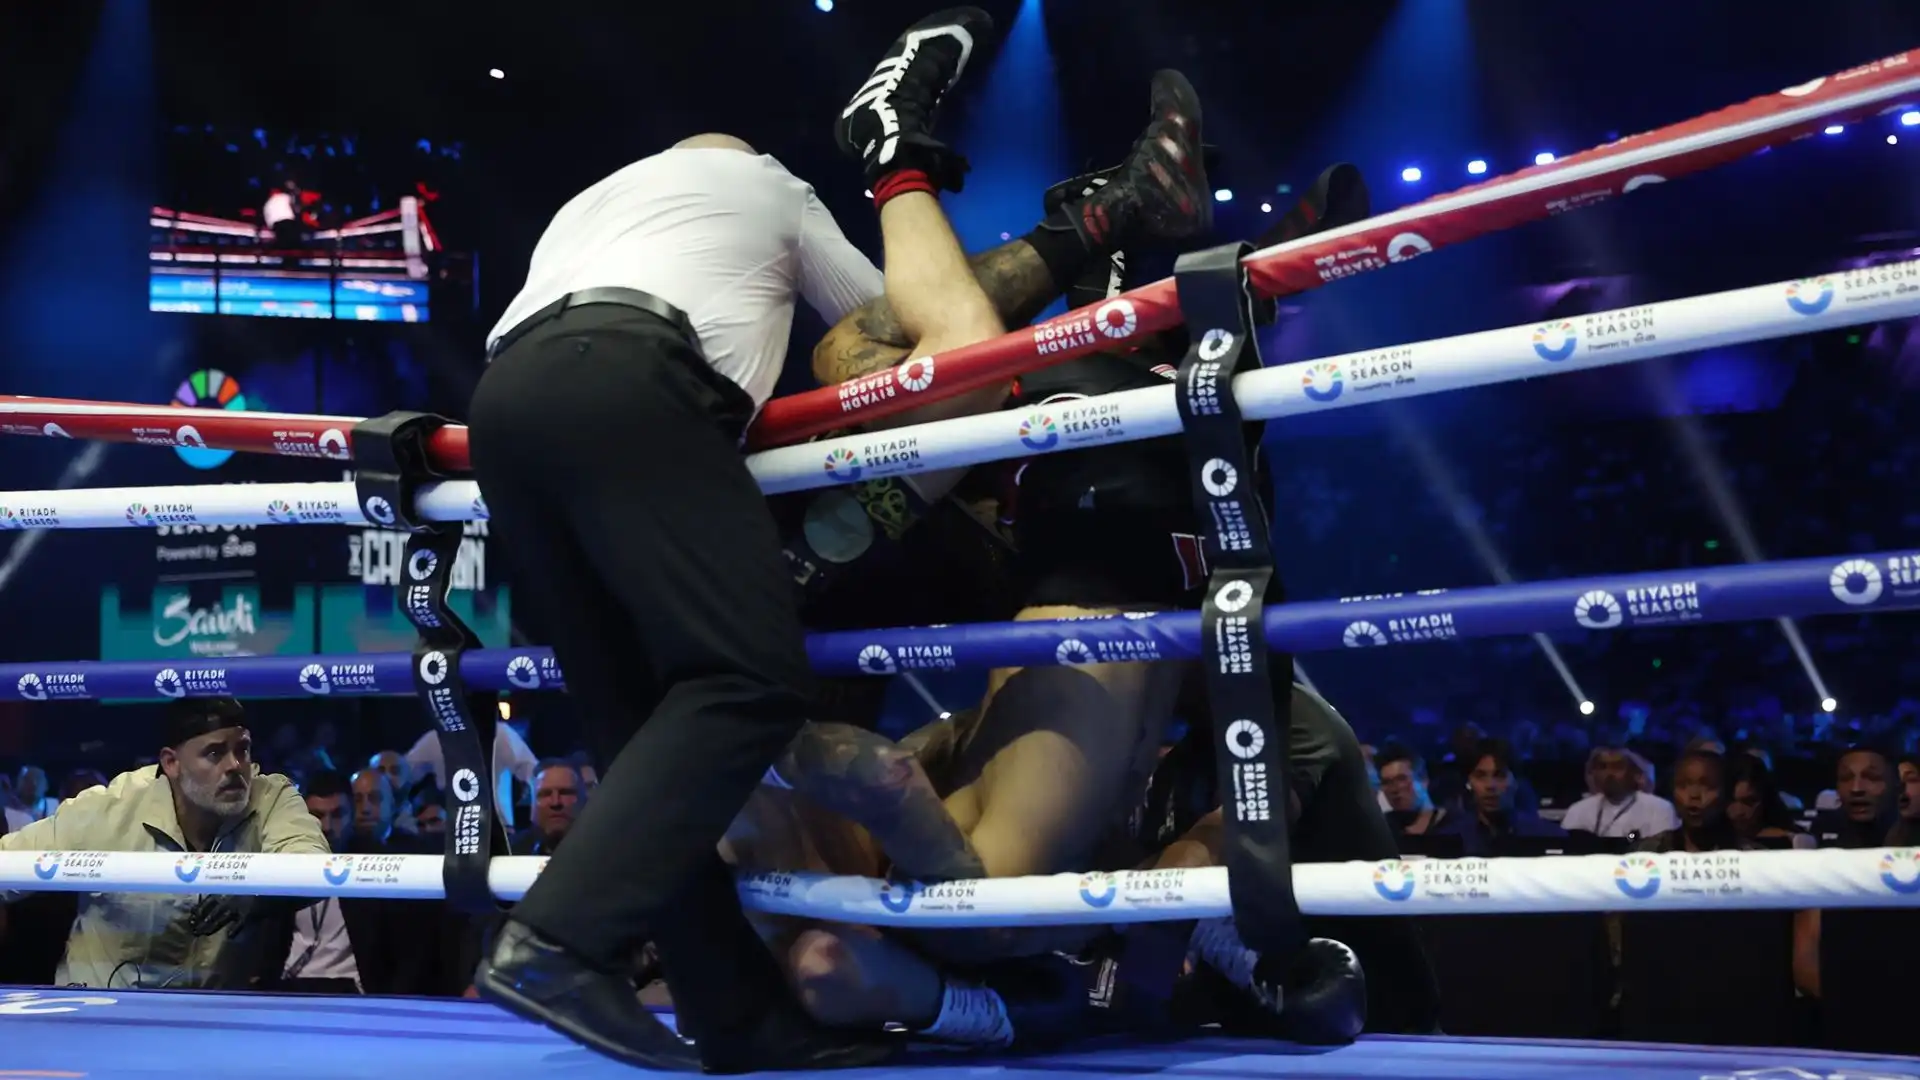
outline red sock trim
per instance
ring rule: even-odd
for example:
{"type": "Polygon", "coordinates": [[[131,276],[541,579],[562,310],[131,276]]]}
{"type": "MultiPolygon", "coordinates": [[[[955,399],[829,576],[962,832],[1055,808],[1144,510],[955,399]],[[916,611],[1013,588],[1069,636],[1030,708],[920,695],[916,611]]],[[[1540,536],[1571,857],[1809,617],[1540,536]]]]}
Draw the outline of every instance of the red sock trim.
{"type": "Polygon", "coordinates": [[[901,169],[884,176],[873,185],[873,198],[876,209],[883,207],[887,202],[903,194],[914,192],[933,193],[937,190],[925,171],[914,169],[901,169]]]}

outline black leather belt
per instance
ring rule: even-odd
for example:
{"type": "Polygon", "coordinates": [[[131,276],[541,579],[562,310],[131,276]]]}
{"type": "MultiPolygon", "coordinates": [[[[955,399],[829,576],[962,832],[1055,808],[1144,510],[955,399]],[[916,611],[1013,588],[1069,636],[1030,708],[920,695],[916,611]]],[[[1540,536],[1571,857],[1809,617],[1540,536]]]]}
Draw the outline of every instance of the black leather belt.
{"type": "Polygon", "coordinates": [[[598,287],[572,292],[538,310],[513,326],[488,348],[487,357],[490,361],[533,329],[570,309],[590,305],[603,304],[623,306],[647,312],[666,320],[682,333],[688,342],[698,348],[698,340],[689,317],[675,306],[645,291],[622,287],[598,287]]]}

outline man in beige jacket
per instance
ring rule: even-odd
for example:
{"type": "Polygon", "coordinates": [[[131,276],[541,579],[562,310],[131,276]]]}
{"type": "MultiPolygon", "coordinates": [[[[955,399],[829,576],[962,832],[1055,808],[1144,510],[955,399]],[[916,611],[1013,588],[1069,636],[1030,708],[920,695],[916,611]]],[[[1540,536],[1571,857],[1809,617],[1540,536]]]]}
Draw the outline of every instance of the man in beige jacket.
{"type": "MultiPolygon", "coordinates": [[[[63,851],[329,854],[330,846],[292,783],[284,775],[262,774],[253,762],[242,706],[231,698],[180,699],[169,706],[158,766],[136,769],[62,803],[53,815],[0,838],[0,851],[63,851]]],[[[258,966],[247,929],[271,907],[298,908],[314,901],[235,896],[83,893],[57,977],[58,985],[106,988],[243,988],[258,966]]],[[[0,902],[19,898],[20,893],[3,893],[0,902]]]]}

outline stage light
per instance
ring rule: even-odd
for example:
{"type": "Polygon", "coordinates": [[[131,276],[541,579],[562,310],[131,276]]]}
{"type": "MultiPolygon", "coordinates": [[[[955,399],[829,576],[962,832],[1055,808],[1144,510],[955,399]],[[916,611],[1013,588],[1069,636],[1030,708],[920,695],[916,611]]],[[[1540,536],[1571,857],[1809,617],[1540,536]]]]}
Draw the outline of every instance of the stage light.
{"type": "Polygon", "coordinates": [[[1579,710],[1582,715],[1592,715],[1595,710],[1595,706],[1593,702],[1589,700],[1584,700],[1579,703],[1579,710]]]}
{"type": "Polygon", "coordinates": [[[1416,183],[1420,181],[1422,177],[1422,172],[1418,167],[1410,166],[1403,169],[1401,173],[1401,177],[1404,182],[1411,183],[1416,183]]]}
{"type": "Polygon", "coordinates": [[[1899,139],[1897,135],[1889,134],[1886,138],[1887,143],[1890,145],[1898,145],[1899,139]]]}
{"type": "Polygon", "coordinates": [[[1233,193],[1230,189],[1222,188],[1215,191],[1214,196],[1216,201],[1224,203],[1232,201],[1233,197],[1233,193]]]}
{"type": "Polygon", "coordinates": [[[504,71],[499,68],[489,68],[488,75],[492,78],[497,80],[504,79],[504,71]]]}
{"type": "Polygon", "coordinates": [[[1913,126],[1920,125],[1920,111],[1910,110],[1901,114],[1900,119],[1900,123],[1904,126],[1913,126]]]}
{"type": "Polygon", "coordinates": [[[1543,151],[1535,155],[1534,162],[1537,165],[1545,165],[1553,162],[1557,159],[1552,152],[1543,151]]]}
{"type": "Polygon", "coordinates": [[[814,5],[818,11],[825,13],[830,12],[834,10],[834,0],[814,0],[814,5]]]}
{"type": "Polygon", "coordinates": [[[1820,702],[1822,711],[1831,714],[1837,709],[1837,701],[1831,697],[1826,697],[1820,702]]]}
{"type": "Polygon", "coordinates": [[[1264,213],[1270,213],[1272,210],[1272,205],[1268,202],[1263,202],[1260,207],[1261,211],[1264,213]]]}
{"type": "Polygon", "coordinates": [[[1841,134],[1845,130],[1843,125],[1837,124],[1827,126],[1824,130],[1825,135],[1834,136],[1841,134]]]}
{"type": "Polygon", "coordinates": [[[1467,170],[1470,175],[1481,175],[1487,172],[1488,166],[1484,160],[1478,159],[1470,161],[1467,165],[1467,170]]]}

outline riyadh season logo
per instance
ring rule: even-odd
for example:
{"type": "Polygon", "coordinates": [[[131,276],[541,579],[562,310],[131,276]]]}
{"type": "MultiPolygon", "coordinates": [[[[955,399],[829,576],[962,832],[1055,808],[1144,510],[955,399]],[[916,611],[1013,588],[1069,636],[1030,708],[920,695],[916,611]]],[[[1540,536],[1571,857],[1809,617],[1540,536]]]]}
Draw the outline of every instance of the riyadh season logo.
{"type": "Polygon", "coordinates": [[[265,508],[270,521],[277,523],[283,523],[291,521],[293,515],[291,505],[284,500],[276,499],[270,501],[265,508]]]}
{"type": "Polygon", "coordinates": [[[889,675],[895,673],[895,662],[886,648],[877,644],[871,644],[862,648],[857,657],[857,666],[863,672],[874,675],[889,675]]]}
{"type": "Polygon", "coordinates": [[[1344,390],[1343,374],[1338,364],[1330,360],[1309,366],[1302,377],[1302,389],[1305,396],[1315,402],[1330,402],[1339,398],[1344,390]]]}
{"type": "Polygon", "coordinates": [[[156,525],[150,509],[144,504],[136,502],[128,505],[125,511],[125,517],[130,525],[150,527],[156,525]]]}
{"type": "Polygon", "coordinates": [[[450,671],[450,663],[445,654],[436,650],[425,653],[419,661],[418,668],[421,679],[429,685],[439,685],[445,681],[450,671]]]}
{"type": "Polygon", "coordinates": [[[1223,612],[1232,613],[1243,610],[1254,599],[1254,590],[1250,583],[1244,580],[1236,579],[1224,584],[1217,592],[1214,598],[1215,605],[1223,612]]]}
{"type": "Polygon", "coordinates": [[[1236,337],[1232,332],[1218,328],[1208,330],[1199,344],[1198,353],[1201,360],[1216,361],[1224,357],[1235,345],[1236,337]]]}
{"type": "Polygon", "coordinates": [[[17,691],[23,699],[34,701],[46,701],[47,695],[39,675],[31,672],[21,676],[16,684],[17,691]]]}
{"type": "Polygon", "coordinates": [[[933,357],[924,357],[912,361],[897,369],[896,378],[900,385],[909,392],[919,392],[928,388],[934,380],[935,361],[933,357]]]}
{"type": "Polygon", "coordinates": [[[408,559],[408,574],[412,581],[421,582],[428,580],[438,568],[438,558],[436,553],[430,550],[422,549],[414,552],[408,559]]]}
{"type": "Polygon", "coordinates": [[[395,523],[396,518],[393,506],[384,498],[376,495],[368,497],[363,508],[368,519],[380,525],[391,525],[395,523]]]}
{"type": "Polygon", "coordinates": [[[1102,909],[1111,906],[1117,897],[1119,888],[1115,874],[1104,872],[1097,872],[1084,875],[1080,878],[1078,889],[1080,899],[1091,908],[1102,909]]]}
{"type": "Polygon", "coordinates": [[[1825,275],[1813,278],[1794,281],[1787,286],[1785,295],[1788,306],[1796,313],[1805,316],[1819,315],[1828,309],[1834,296],[1834,289],[1831,279],[1825,275]]]}
{"type": "Polygon", "coordinates": [[[1412,898],[1416,889],[1416,879],[1413,867],[1405,861],[1393,860],[1377,864],[1372,875],[1373,889],[1382,899],[1396,903],[1403,902],[1412,898]]]}
{"type": "Polygon", "coordinates": [[[538,669],[531,656],[517,655],[510,660],[506,669],[506,677],[510,684],[517,688],[530,690],[539,688],[541,681],[538,669]]]}
{"type": "Polygon", "coordinates": [[[174,869],[174,877],[183,883],[191,884],[199,877],[202,868],[201,863],[202,856],[194,854],[181,856],[176,862],[174,869]]]}
{"type": "Polygon", "coordinates": [[[1249,719],[1239,719],[1230,724],[1223,737],[1226,746],[1235,757],[1244,760],[1251,760],[1257,757],[1264,748],[1266,740],[1264,732],[1257,723],[1249,719]]]}
{"type": "Polygon", "coordinates": [[[1610,629],[1621,625],[1624,619],[1623,610],[1617,599],[1610,593],[1604,590],[1591,590],[1584,593],[1577,599],[1573,612],[1578,624],[1585,628],[1599,630],[1610,629]]]}
{"type": "Polygon", "coordinates": [[[1410,232],[1397,235],[1390,240],[1387,246],[1387,254],[1390,261],[1396,263],[1408,261],[1433,250],[1432,244],[1420,234],[1410,232]]]}
{"type": "Polygon", "coordinates": [[[1886,852],[1879,860],[1878,873],[1880,882],[1893,893],[1908,896],[1920,894],[1920,849],[1904,848],[1886,852]]]}
{"type": "Polygon", "coordinates": [[[156,691],[163,696],[170,698],[182,698],[185,693],[183,682],[179,672],[171,668],[165,668],[155,675],[153,684],[156,691]]]}
{"type": "Polygon", "coordinates": [[[1079,665],[1093,663],[1094,655],[1087,645],[1076,639],[1067,639],[1058,646],[1055,653],[1058,663],[1065,665],[1079,665]]]}
{"type": "Polygon", "coordinates": [[[1237,487],[1237,470],[1228,462],[1220,458],[1212,458],[1204,464],[1201,471],[1201,478],[1204,489],[1213,497],[1222,498],[1231,495],[1237,487]]]}
{"type": "Polygon", "coordinates": [[[1620,860],[1613,873],[1614,885],[1624,895],[1633,900],[1647,900],[1657,895],[1661,886],[1661,871],[1659,861],[1648,855],[1634,855],[1620,860]]]}
{"type": "Polygon", "coordinates": [[[328,695],[331,691],[330,681],[325,666],[313,662],[303,667],[299,673],[299,682],[302,689],[309,694],[320,696],[328,695]]]}
{"type": "Polygon", "coordinates": [[[51,881],[57,876],[60,864],[59,854],[54,852],[43,852],[36,859],[33,866],[33,872],[36,878],[45,881],[51,881]]]}
{"type": "Polygon", "coordinates": [[[1559,362],[1570,358],[1578,348],[1579,340],[1578,330],[1572,321],[1563,320],[1557,323],[1547,323],[1536,328],[1532,334],[1532,348],[1536,355],[1547,362],[1559,362]]]}
{"type": "Polygon", "coordinates": [[[1115,298],[1102,305],[1096,312],[1093,321],[1100,332],[1110,339],[1118,340],[1130,337],[1137,330],[1137,313],[1132,302],[1123,298],[1115,298]]]}
{"type": "Polygon", "coordinates": [[[1365,648],[1388,645],[1388,639],[1384,632],[1375,624],[1362,620],[1349,624],[1343,634],[1343,644],[1349,648],[1365,648]]]}
{"type": "Polygon", "coordinates": [[[896,914],[904,914],[911,908],[914,898],[922,888],[919,882],[887,882],[882,884],[878,896],[881,905],[887,910],[896,914]]]}
{"type": "Polygon", "coordinates": [[[1018,435],[1021,443],[1029,449],[1043,451],[1051,448],[1058,443],[1059,437],[1054,420],[1047,414],[1037,413],[1028,415],[1020,424],[1018,435]]]}
{"type": "Polygon", "coordinates": [[[1883,578],[1878,568],[1869,561],[1855,558],[1841,562],[1832,569],[1829,578],[1829,587],[1835,598],[1851,606],[1872,605],[1883,593],[1883,578]]]}
{"type": "Polygon", "coordinates": [[[345,885],[351,877],[354,855],[336,855],[329,858],[322,867],[323,879],[330,885],[337,887],[345,885]]]}
{"type": "Polygon", "coordinates": [[[853,451],[844,448],[829,452],[824,461],[824,470],[831,477],[837,480],[852,482],[859,480],[863,472],[859,458],[853,451]]]}

